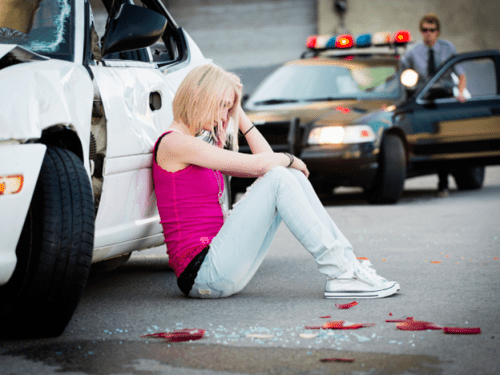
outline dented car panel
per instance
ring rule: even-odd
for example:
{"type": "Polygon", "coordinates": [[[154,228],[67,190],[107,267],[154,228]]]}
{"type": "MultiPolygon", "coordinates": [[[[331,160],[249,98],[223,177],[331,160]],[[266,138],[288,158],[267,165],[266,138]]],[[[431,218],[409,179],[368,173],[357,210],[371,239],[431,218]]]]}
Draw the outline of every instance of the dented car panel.
{"type": "Polygon", "coordinates": [[[82,66],[59,60],[47,60],[18,64],[0,70],[0,91],[6,94],[2,96],[2,110],[0,114],[0,140],[18,139],[25,140],[40,138],[42,130],[56,124],[70,125],[77,133],[85,133],[88,142],[88,126],[90,122],[92,103],[93,89],[92,82],[87,71],[82,66]],[[22,86],[22,90],[17,89],[22,86]]]}
{"type": "Polygon", "coordinates": [[[149,153],[160,132],[168,126],[173,118],[171,104],[175,90],[162,73],[158,70],[132,67],[106,67],[96,66],[91,68],[98,86],[107,121],[107,158],[111,158],[149,153]],[[160,108],[154,109],[151,105],[153,95],[159,95],[161,102],[160,108]]]}
{"type": "Polygon", "coordinates": [[[2,109],[0,113],[0,140],[8,140],[15,139],[23,141],[40,138],[43,130],[54,125],[62,125],[67,126],[77,133],[82,142],[87,147],[83,147],[86,159],[88,159],[88,146],[90,137],[89,126],[91,115],[93,92],[93,85],[88,73],[82,66],[59,60],[44,61],[19,64],[0,70],[0,91],[8,94],[2,97],[2,109]],[[22,87],[22,90],[13,90],[18,87],[22,87]]]}

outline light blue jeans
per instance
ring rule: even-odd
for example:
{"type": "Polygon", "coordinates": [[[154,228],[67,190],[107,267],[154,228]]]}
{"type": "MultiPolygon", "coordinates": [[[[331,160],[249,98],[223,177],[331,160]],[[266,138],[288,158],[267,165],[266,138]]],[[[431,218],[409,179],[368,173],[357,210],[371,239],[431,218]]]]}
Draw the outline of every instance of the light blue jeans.
{"type": "Polygon", "coordinates": [[[279,225],[283,221],[298,240],[312,255],[319,267],[319,271],[329,277],[334,277],[348,270],[356,260],[351,245],[332,220],[319,199],[309,181],[302,172],[292,168],[276,167],[257,180],[235,206],[220,231],[212,241],[209,251],[201,266],[189,296],[196,298],[216,298],[227,297],[242,290],[253,276],[264,259],[279,225]]]}

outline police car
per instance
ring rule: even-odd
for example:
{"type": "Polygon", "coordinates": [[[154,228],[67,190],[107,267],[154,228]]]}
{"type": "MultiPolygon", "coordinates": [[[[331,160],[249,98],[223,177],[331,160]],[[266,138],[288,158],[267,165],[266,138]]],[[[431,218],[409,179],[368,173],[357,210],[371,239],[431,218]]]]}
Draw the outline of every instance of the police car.
{"type": "MultiPolygon", "coordinates": [[[[245,109],[254,123],[267,138],[275,150],[291,152],[303,159],[311,172],[310,179],[319,194],[330,194],[337,186],[354,186],[363,188],[367,199],[373,203],[395,203],[400,199],[406,178],[435,173],[443,169],[452,172],[459,189],[473,189],[482,187],[485,165],[500,164],[500,95],[499,52],[495,50],[461,54],[447,60],[429,80],[421,80],[415,71],[402,69],[400,59],[411,40],[410,32],[402,30],[395,33],[384,32],[364,35],[312,36],[306,41],[307,50],[300,59],[286,63],[268,76],[256,89],[244,104],[245,109]],[[454,73],[459,67],[467,76],[466,103],[461,103],[456,100],[458,79],[454,73]]],[[[233,194],[243,189],[248,182],[242,179],[232,179],[233,194]]],[[[249,152],[242,138],[242,152],[249,152]]]]}
{"type": "Polygon", "coordinates": [[[185,76],[194,66],[208,62],[188,34],[176,24],[160,0],[142,0],[139,6],[128,0],[49,0],[27,2],[14,0],[2,7],[2,12],[16,11],[17,6],[24,7],[26,18],[4,17],[0,28],[0,207],[0,336],[53,336],[61,334],[70,320],[84,289],[92,262],[125,261],[131,252],[164,244],[151,178],[152,148],[157,138],[173,120],[171,101],[176,89],[185,76]],[[100,35],[97,30],[91,6],[98,6],[109,14],[100,35]]]}

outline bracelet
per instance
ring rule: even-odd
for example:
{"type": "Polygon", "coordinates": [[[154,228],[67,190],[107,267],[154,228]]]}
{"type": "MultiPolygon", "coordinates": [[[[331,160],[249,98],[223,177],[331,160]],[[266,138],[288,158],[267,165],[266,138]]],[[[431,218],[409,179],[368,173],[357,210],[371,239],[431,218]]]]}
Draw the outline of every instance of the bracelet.
{"type": "Polygon", "coordinates": [[[255,126],[256,125],[252,125],[244,134],[243,132],[243,136],[247,136],[245,135],[250,132],[255,126]]]}
{"type": "Polygon", "coordinates": [[[293,164],[294,160],[294,156],[288,153],[284,153],[285,155],[289,157],[290,161],[289,166],[288,164],[287,168],[291,166],[293,164]]]}

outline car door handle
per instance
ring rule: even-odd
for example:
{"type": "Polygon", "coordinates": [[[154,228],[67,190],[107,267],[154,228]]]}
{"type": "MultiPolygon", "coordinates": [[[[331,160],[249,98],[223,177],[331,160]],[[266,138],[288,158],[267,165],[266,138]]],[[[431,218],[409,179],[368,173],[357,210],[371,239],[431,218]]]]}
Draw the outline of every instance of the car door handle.
{"type": "Polygon", "coordinates": [[[160,92],[156,91],[155,92],[151,92],[149,96],[149,105],[151,110],[154,111],[161,109],[162,105],[162,97],[160,92]]]}

